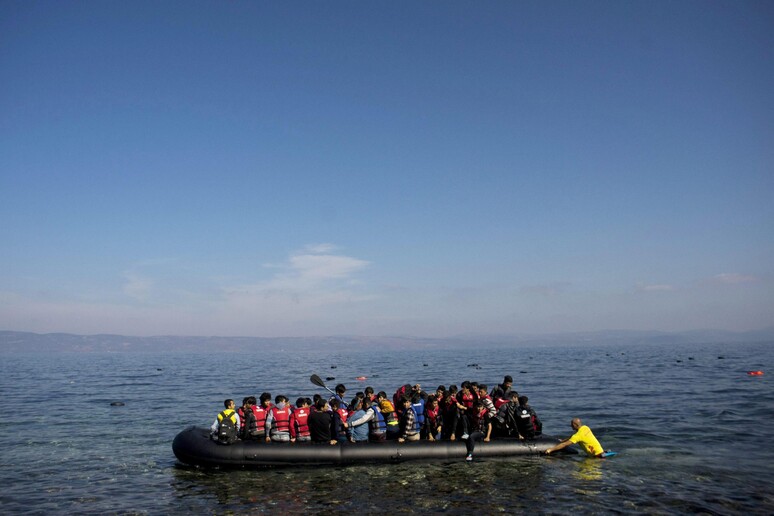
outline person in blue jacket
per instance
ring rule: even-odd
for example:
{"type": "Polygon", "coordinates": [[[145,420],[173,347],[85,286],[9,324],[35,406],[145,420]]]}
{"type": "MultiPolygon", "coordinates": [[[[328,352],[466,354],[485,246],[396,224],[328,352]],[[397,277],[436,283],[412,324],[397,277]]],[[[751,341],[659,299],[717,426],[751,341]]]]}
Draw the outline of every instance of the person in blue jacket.
{"type": "Polygon", "coordinates": [[[348,427],[349,437],[351,442],[367,442],[369,439],[369,427],[366,421],[358,425],[351,425],[351,422],[356,422],[364,417],[367,413],[362,409],[363,401],[360,397],[355,397],[350,405],[348,419],[344,426],[348,427]]]}

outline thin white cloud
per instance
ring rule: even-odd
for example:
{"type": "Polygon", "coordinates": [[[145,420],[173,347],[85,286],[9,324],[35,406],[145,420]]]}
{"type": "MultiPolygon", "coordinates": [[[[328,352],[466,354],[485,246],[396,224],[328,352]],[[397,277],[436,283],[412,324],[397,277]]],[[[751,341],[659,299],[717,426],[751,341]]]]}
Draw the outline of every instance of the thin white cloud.
{"type": "Polygon", "coordinates": [[[125,272],[124,275],[126,282],[123,287],[124,294],[138,301],[144,301],[148,299],[154,286],[154,281],[149,278],[145,277],[134,272],[125,272]]]}
{"type": "Polygon", "coordinates": [[[745,283],[749,283],[758,281],[757,277],[750,275],[746,275],[738,273],[722,273],[713,277],[713,280],[725,284],[733,285],[745,283]]]}
{"type": "Polygon", "coordinates": [[[333,244],[327,243],[320,243],[318,244],[311,244],[306,246],[305,249],[308,253],[317,254],[330,254],[338,247],[333,244]]]}
{"type": "Polygon", "coordinates": [[[308,310],[325,311],[343,303],[351,303],[371,299],[369,295],[359,292],[358,286],[355,276],[369,265],[367,261],[340,254],[330,254],[336,247],[330,244],[311,245],[288,257],[287,262],[267,266],[277,270],[272,277],[262,282],[228,287],[223,289],[226,305],[229,310],[248,311],[264,317],[272,313],[274,317],[291,318],[309,316],[308,310]]]}
{"type": "Polygon", "coordinates": [[[347,256],[327,255],[300,254],[291,256],[289,260],[289,266],[293,274],[300,280],[324,281],[330,279],[340,279],[348,277],[367,266],[368,262],[347,256]]]}

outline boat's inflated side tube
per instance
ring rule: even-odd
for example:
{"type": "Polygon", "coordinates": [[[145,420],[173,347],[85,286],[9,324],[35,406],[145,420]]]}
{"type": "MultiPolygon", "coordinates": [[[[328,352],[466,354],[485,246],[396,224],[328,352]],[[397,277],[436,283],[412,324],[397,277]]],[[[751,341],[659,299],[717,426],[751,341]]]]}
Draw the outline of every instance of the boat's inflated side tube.
{"type": "MultiPolygon", "coordinates": [[[[304,443],[267,443],[260,441],[242,441],[229,445],[219,444],[211,439],[209,429],[192,426],[179,433],[173,441],[173,451],[180,461],[187,464],[210,467],[256,467],[275,466],[397,462],[423,460],[455,460],[465,458],[466,449],[464,441],[424,441],[400,443],[394,440],[381,443],[345,443],[336,445],[304,443]]],[[[522,441],[515,439],[494,439],[487,443],[478,441],[475,450],[476,458],[508,457],[537,455],[559,442],[556,438],[544,436],[534,440],[522,441]]],[[[578,453],[571,449],[565,448],[562,452],[578,453]]]]}

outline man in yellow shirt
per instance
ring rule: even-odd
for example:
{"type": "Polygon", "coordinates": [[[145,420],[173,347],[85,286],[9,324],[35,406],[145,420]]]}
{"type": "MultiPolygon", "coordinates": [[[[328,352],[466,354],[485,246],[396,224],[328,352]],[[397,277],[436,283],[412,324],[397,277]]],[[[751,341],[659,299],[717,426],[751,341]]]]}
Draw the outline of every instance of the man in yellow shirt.
{"type": "Polygon", "coordinates": [[[600,457],[604,452],[604,450],[588,426],[582,424],[580,418],[575,418],[571,421],[571,425],[576,434],[558,444],[544,451],[548,456],[555,451],[560,450],[572,444],[580,444],[589,455],[595,457],[600,457]]]}

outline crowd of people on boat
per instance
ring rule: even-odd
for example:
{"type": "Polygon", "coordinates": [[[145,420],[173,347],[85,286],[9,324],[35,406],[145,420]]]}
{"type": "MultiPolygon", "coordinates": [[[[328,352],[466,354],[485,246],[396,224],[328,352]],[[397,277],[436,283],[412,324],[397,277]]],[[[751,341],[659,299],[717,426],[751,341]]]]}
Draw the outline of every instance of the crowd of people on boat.
{"type": "Polygon", "coordinates": [[[349,402],[344,402],[347,390],[343,384],[336,385],[329,399],[318,394],[311,398],[299,397],[292,406],[285,395],[274,396],[265,391],[257,400],[254,396],[245,397],[237,408],[232,398],[224,401],[225,409],[218,414],[211,427],[211,436],[220,443],[230,444],[239,440],[256,440],[281,443],[312,442],[334,445],[345,442],[360,443],[393,440],[400,442],[427,440],[461,440],[465,442],[470,460],[477,441],[488,441],[494,437],[506,437],[530,440],[542,434],[542,423],[524,396],[514,390],[512,376],[505,376],[502,382],[489,391],[487,385],[466,381],[459,385],[439,386],[434,393],[426,393],[419,384],[403,384],[390,398],[385,391],[376,392],[370,386],[355,394],[349,402]]]}

